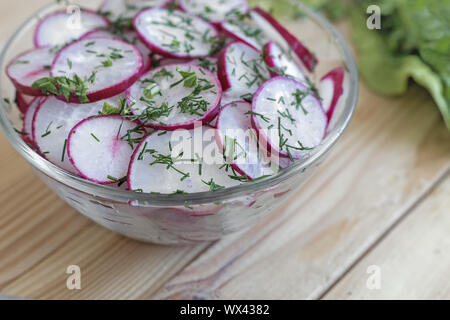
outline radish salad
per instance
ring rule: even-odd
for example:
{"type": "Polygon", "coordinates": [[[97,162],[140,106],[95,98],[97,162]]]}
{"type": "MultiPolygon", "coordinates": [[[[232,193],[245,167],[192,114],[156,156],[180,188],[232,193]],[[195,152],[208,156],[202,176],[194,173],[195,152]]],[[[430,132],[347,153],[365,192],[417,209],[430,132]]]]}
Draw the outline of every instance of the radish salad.
{"type": "Polygon", "coordinates": [[[176,1],[154,0],[105,0],[97,11],[81,9],[78,22],[64,11],[56,11],[42,18],[35,29],[33,48],[19,55],[8,64],[6,72],[16,89],[16,103],[23,116],[23,127],[17,130],[27,144],[41,156],[67,172],[96,183],[143,193],[174,194],[215,191],[270,177],[299,160],[306,158],[326,137],[329,124],[344,93],[345,69],[342,65],[319,76],[315,70],[318,60],[312,51],[269,13],[259,8],[250,8],[245,0],[182,0],[176,1]],[[71,23],[81,24],[74,29],[71,23]]]}

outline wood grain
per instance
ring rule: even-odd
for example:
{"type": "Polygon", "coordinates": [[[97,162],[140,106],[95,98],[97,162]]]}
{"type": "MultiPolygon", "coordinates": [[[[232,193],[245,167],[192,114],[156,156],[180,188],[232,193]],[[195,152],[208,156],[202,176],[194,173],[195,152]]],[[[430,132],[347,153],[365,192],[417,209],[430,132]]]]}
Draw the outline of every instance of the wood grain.
{"type": "MultiPolygon", "coordinates": [[[[35,177],[27,165],[12,149],[1,134],[0,143],[0,293],[39,299],[62,299],[228,298],[232,299],[281,298],[287,299],[318,298],[329,292],[328,298],[347,297],[350,290],[353,297],[367,297],[358,275],[364,268],[365,259],[351,268],[382,236],[424,198],[433,187],[450,169],[450,138],[428,94],[414,86],[404,98],[394,99],[382,98],[370,92],[363,85],[359,107],[352,125],[328,160],[307,186],[285,203],[283,207],[249,230],[229,237],[212,245],[206,244],[193,247],[166,247],[147,245],[129,240],[103,229],[80,215],[61,201],[35,177]],[[66,267],[73,264],[80,265],[82,272],[82,291],[71,291],[66,288],[66,267]],[[343,282],[330,290],[346,273],[343,282]]],[[[0,41],[4,41],[22,20],[47,0],[17,0],[0,2],[1,30],[0,41]]],[[[399,272],[402,260],[392,252],[386,244],[386,256],[374,249],[371,254],[377,262],[399,272]]],[[[427,296],[448,296],[448,285],[433,278],[425,283],[427,296]]],[[[432,205],[425,201],[423,209],[413,211],[410,220],[416,215],[426,215],[432,205]]],[[[409,248],[406,244],[408,228],[404,227],[402,235],[398,235],[402,249],[409,248]]],[[[429,239],[422,247],[416,234],[415,240],[424,254],[436,240],[429,239]]],[[[420,289],[419,282],[410,278],[399,278],[420,289]]],[[[420,276],[425,277],[429,264],[417,268],[420,276]]],[[[442,268],[448,268],[448,261],[444,261],[438,273],[448,277],[442,268]]],[[[444,255],[447,246],[443,243],[436,244],[444,255]]],[[[447,189],[433,194],[439,201],[447,189]]],[[[393,273],[385,276],[398,286],[393,273]]],[[[407,260],[420,262],[418,253],[407,260]]],[[[426,234],[417,224],[413,230],[426,234]]],[[[444,234],[444,220],[438,235],[444,234]]],[[[437,255],[432,257],[436,264],[440,261],[437,255]]]]}
{"type": "Polygon", "coordinates": [[[449,235],[450,225],[450,179],[446,179],[429,197],[407,216],[401,224],[391,232],[340,281],[324,298],[329,299],[344,298],[353,299],[450,299],[450,284],[448,280],[450,276],[450,239],[449,235]],[[374,275],[368,267],[375,266],[380,269],[380,289],[365,285],[369,278],[374,275]]]}
{"type": "Polygon", "coordinates": [[[159,298],[278,299],[320,298],[380,236],[422,198],[450,168],[450,138],[435,107],[426,93],[414,87],[404,98],[392,100],[376,96],[362,86],[362,97],[356,117],[344,138],[316,176],[287,204],[285,209],[277,212],[244,234],[233,236],[216,244],[166,285],[155,297],[159,298]]]}

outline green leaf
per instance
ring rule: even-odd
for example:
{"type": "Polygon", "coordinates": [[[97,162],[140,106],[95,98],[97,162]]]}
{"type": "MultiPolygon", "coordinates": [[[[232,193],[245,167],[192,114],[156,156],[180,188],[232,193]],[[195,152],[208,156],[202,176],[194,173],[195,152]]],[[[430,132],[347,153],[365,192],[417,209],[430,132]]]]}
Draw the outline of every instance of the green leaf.
{"type": "Polygon", "coordinates": [[[105,102],[102,109],[101,114],[104,115],[114,115],[122,113],[120,108],[117,108],[106,102],[105,102]]]}

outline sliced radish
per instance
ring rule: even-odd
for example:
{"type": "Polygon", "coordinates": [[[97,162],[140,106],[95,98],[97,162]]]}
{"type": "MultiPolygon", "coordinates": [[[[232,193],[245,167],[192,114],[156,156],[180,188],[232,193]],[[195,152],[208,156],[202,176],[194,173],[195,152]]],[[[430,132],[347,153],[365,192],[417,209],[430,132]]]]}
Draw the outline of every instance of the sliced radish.
{"type": "Polygon", "coordinates": [[[295,53],[305,66],[309,72],[313,72],[318,61],[314,54],[307,48],[289,31],[269,13],[260,8],[255,8],[250,11],[251,18],[268,37],[276,42],[286,51],[291,50],[295,53]]]}
{"type": "Polygon", "coordinates": [[[98,30],[94,30],[84,35],[81,40],[91,39],[92,40],[102,38],[115,39],[119,38],[135,46],[140,52],[143,58],[143,68],[142,73],[148,71],[151,67],[152,60],[151,57],[151,52],[148,48],[140,39],[137,33],[134,31],[129,30],[124,32],[119,36],[105,30],[100,29],[98,30]]]}
{"type": "Polygon", "coordinates": [[[59,46],[64,45],[78,39],[91,30],[110,26],[108,20],[92,11],[86,10],[82,10],[74,13],[69,13],[65,11],[57,11],[49,14],[40,21],[36,29],[34,37],[34,43],[36,47],[53,46],[59,46]]]}
{"type": "Polygon", "coordinates": [[[33,121],[35,113],[39,106],[46,98],[41,97],[37,97],[32,101],[25,114],[24,113],[23,125],[22,134],[23,132],[22,138],[28,143],[34,145],[35,143],[33,140],[32,130],[33,126],[33,121]]]}
{"type": "Polygon", "coordinates": [[[292,56],[292,51],[286,52],[279,46],[275,42],[271,41],[264,47],[264,54],[266,63],[270,69],[272,76],[276,76],[281,75],[293,78],[301,81],[305,79],[305,75],[301,68],[294,60],[292,56]]]}
{"type": "Polygon", "coordinates": [[[248,10],[248,4],[246,0],[180,0],[180,5],[182,9],[190,13],[200,16],[206,20],[213,22],[220,22],[225,20],[233,14],[237,12],[242,13],[246,13],[248,10]]]}
{"type": "Polygon", "coordinates": [[[189,59],[183,59],[167,58],[163,58],[159,60],[159,64],[158,67],[171,65],[176,64],[181,64],[188,63],[193,60],[189,59]]]}
{"type": "Polygon", "coordinates": [[[107,16],[110,20],[114,21],[120,19],[131,19],[140,11],[147,8],[154,7],[160,7],[167,4],[168,0],[104,0],[100,7],[100,11],[107,16]]]}
{"type": "Polygon", "coordinates": [[[343,86],[345,75],[345,71],[344,67],[338,67],[330,72],[322,78],[320,83],[319,90],[320,96],[322,99],[322,104],[325,111],[330,122],[333,115],[337,105],[344,92],[343,86]]]}
{"type": "Polygon", "coordinates": [[[89,101],[81,101],[80,97],[73,96],[69,97],[71,102],[93,102],[109,98],[119,94],[128,88],[138,79],[143,66],[142,57],[140,53],[136,47],[123,41],[115,39],[107,39],[103,38],[94,40],[89,39],[76,42],[62,49],[55,59],[51,71],[51,76],[57,77],[64,76],[70,78],[77,76],[84,80],[87,89],[86,96],[89,101]]]}
{"type": "Polygon", "coordinates": [[[177,64],[158,68],[151,71],[141,77],[129,90],[130,101],[135,103],[132,108],[134,114],[146,125],[155,129],[172,131],[180,128],[189,129],[194,128],[195,122],[201,122],[206,123],[215,118],[218,112],[222,95],[221,85],[215,76],[207,70],[191,64],[177,64]]]}
{"type": "Polygon", "coordinates": [[[215,41],[219,36],[217,31],[213,26],[196,16],[176,10],[160,9],[148,9],[140,12],[134,19],[134,25],[136,30],[141,38],[151,50],[162,55],[175,58],[193,58],[206,56],[212,51],[215,41]]]}
{"type": "Polygon", "coordinates": [[[221,24],[221,27],[225,34],[234,39],[241,42],[245,43],[250,46],[256,50],[261,51],[262,49],[268,42],[270,40],[259,26],[254,23],[251,19],[238,19],[234,18],[227,21],[221,24]]]}
{"type": "Polygon", "coordinates": [[[214,74],[217,75],[218,67],[218,59],[213,57],[203,57],[205,58],[200,58],[192,60],[190,63],[203,67],[203,68],[208,70],[214,74]]]}
{"type": "Polygon", "coordinates": [[[25,114],[32,101],[36,98],[33,96],[26,95],[19,92],[16,92],[16,103],[18,107],[18,108],[22,114],[25,114]]]}
{"type": "Polygon", "coordinates": [[[311,91],[309,87],[293,79],[286,78],[281,76],[273,78],[262,85],[254,97],[252,105],[252,109],[253,113],[252,117],[253,125],[257,129],[261,139],[267,141],[268,145],[272,151],[282,156],[298,159],[302,158],[313,148],[319,145],[324,138],[327,125],[327,118],[319,100],[311,91]]]}
{"type": "Polygon", "coordinates": [[[142,138],[142,131],[134,132],[138,129],[138,125],[119,116],[95,116],[84,120],[77,124],[70,132],[67,144],[67,151],[69,159],[80,175],[86,179],[101,184],[112,184],[126,176],[129,163],[134,150],[128,142],[135,141],[142,138]]]}
{"type": "Polygon", "coordinates": [[[266,67],[263,57],[260,53],[244,43],[238,42],[233,42],[226,47],[221,53],[219,60],[219,67],[218,76],[222,84],[223,90],[230,90],[233,92],[233,96],[240,97],[240,100],[252,96],[260,86],[263,83],[270,78],[270,74],[266,67]]]}
{"type": "Polygon", "coordinates": [[[252,104],[242,101],[237,101],[224,106],[219,115],[217,121],[217,132],[216,136],[219,147],[227,160],[231,164],[235,171],[247,177],[251,180],[267,176],[274,175],[280,169],[279,161],[272,159],[265,148],[260,147],[256,131],[252,127],[251,115],[252,113],[252,104]]]}
{"type": "Polygon", "coordinates": [[[67,149],[67,142],[68,136],[73,127],[82,120],[94,115],[98,115],[102,110],[105,103],[115,106],[117,105],[117,100],[121,97],[117,97],[92,103],[82,104],[70,104],[53,97],[47,98],[39,107],[34,116],[33,125],[33,139],[47,159],[61,168],[73,173],[77,173],[76,169],[72,166],[66,153],[67,149]]]}
{"type": "Polygon", "coordinates": [[[38,79],[49,76],[51,66],[56,54],[55,50],[48,47],[44,48],[33,49],[25,52],[13,59],[7,67],[6,72],[18,91],[24,94],[34,96],[42,96],[41,90],[32,89],[32,84],[38,79]]]}
{"type": "MultiPolygon", "coordinates": [[[[231,178],[232,172],[227,172],[225,168],[221,164],[205,161],[202,154],[196,153],[195,138],[195,134],[192,129],[189,131],[182,130],[161,134],[165,132],[157,132],[151,135],[141,142],[140,146],[136,150],[131,161],[128,174],[128,182],[131,190],[147,193],[159,193],[163,194],[203,192],[221,189],[238,185],[239,181],[231,178]]],[[[201,147],[199,151],[201,153],[206,152],[207,148],[212,146],[218,151],[215,142],[215,138],[213,133],[210,141],[206,141],[200,137],[201,147]]]]}

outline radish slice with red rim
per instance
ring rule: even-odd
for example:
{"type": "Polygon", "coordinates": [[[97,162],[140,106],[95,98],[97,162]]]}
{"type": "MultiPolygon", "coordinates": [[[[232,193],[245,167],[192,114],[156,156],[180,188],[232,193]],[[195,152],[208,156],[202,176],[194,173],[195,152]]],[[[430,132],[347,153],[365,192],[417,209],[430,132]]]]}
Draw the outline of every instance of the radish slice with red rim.
{"type": "Polygon", "coordinates": [[[259,26],[254,23],[249,17],[244,19],[239,16],[237,17],[233,17],[226,21],[221,24],[221,28],[226,35],[236,40],[244,43],[248,45],[256,50],[261,51],[262,49],[268,42],[270,40],[259,26]]]}
{"type": "Polygon", "coordinates": [[[279,46],[275,42],[271,41],[264,47],[264,53],[265,61],[268,67],[272,76],[276,76],[280,75],[293,78],[301,81],[305,79],[305,75],[301,68],[294,60],[292,56],[293,52],[292,51],[286,52],[279,46]]]}
{"type": "Polygon", "coordinates": [[[48,77],[50,74],[50,69],[56,54],[55,50],[49,47],[43,48],[33,49],[25,52],[13,59],[7,67],[6,72],[18,91],[26,95],[39,96],[43,95],[41,91],[32,88],[32,84],[37,80],[44,77],[48,77]]]}
{"type": "Polygon", "coordinates": [[[78,96],[70,95],[70,102],[78,103],[81,102],[93,102],[109,98],[123,92],[128,88],[138,79],[143,66],[142,57],[140,53],[136,47],[123,41],[115,39],[107,39],[103,38],[94,40],[88,39],[76,42],[62,49],[55,59],[51,71],[51,76],[58,77],[66,77],[71,79],[78,77],[82,79],[86,88],[86,93],[87,101],[83,101],[83,95],[78,96]]]}
{"type": "Polygon", "coordinates": [[[206,20],[213,22],[220,22],[225,20],[235,13],[246,13],[248,10],[248,4],[246,0],[180,0],[180,5],[182,9],[192,14],[200,16],[206,20]]]}
{"type": "Polygon", "coordinates": [[[257,133],[252,127],[251,114],[252,116],[252,104],[242,101],[235,101],[223,107],[217,119],[217,142],[227,162],[231,164],[235,171],[251,180],[274,175],[280,170],[279,160],[269,154],[265,147],[259,144],[257,133]]]}
{"type": "Polygon", "coordinates": [[[166,0],[104,0],[100,7],[100,12],[106,16],[109,20],[115,21],[119,19],[131,19],[140,11],[147,8],[154,7],[159,7],[163,6],[169,2],[166,0]]]}
{"type": "Polygon", "coordinates": [[[338,103],[344,92],[343,86],[345,75],[345,71],[344,67],[338,67],[330,72],[322,78],[319,87],[319,92],[322,99],[322,104],[325,111],[330,122],[338,103]]]}
{"type": "Polygon", "coordinates": [[[267,68],[262,55],[260,53],[244,43],[238,42],[233,42],[226,47],[221,53],[219,60],[219,67],[218,76],[221,81],[224,91],[228,90],[232,91],[232,95],[236,97],[240,97],[240,100],[250,98],[260,86],[263,83],[270,78],[270,74],[267,68]]]}
{"type": "Polygon", "coordinates": [[[33,145],[33,149],[35,149],[34,147],[33,134],[32,136],[33,121],[35,113],[39,106],[46,98],[42,97],[37,97],[32,101],[25,114],[24,115],[22,133],[22,138],[28,143],[33,145]]]}
{"type": "Polygon", "coordinates": [[[81,121],[91,116],[99,115],[102,111],[105,103],[113,106],[117,106],[117,99],[121,98],[118,96],[113,98],[92,103],[82,104],[74,104],[66,103],[54,97],[47,98],[39,107],[34,115],[33,126],[33,139],[46,158],[53,163],[61,168],[73,173],[77,173],[77,170],[71,164],[67,155],[67,142],[68,136],[73,127],[81,121]]]}
{"type": "Polygon", "coordinates": [[[15,100],[18,108],[21,113],[24,114],[25,114],[28,108],[32,102],[35,98],[34,96],[31,96],[23,94],[19,92],[16,92],[16,96],[15,100]]]}
{"type": "Polygon", "coordinates": [[[190,64],[178,64],[176,65],[170,65],[152,70],[140,78],[129,90],[130,101],[135,103],[132,107],[133,114],[142,122],[147,126],[160,130],[193,129],[196,122],[200,122],[207,123],[216,117],[218,112],[222,95],[222,88],[217,78],[209,71],[198,66],[190,64]]]}
{"type": "Polygon", "coordinates": [[[267,37],[279,44],[285,51],[292,50],[298,57],[309,72],[313,72],[318,61],[315,55],[299,40],[288,30],[269,13],[259,8],[255,8],[250,11],[249,14],[254,22],[255,22],[267,37]]]}
{"type": "Polygon", "coordinates": [[[314,94],[308,86],[293,79],[286,78],[281,76],[273,78],[262,85],[254,97],[252,105],[252,109],[253,113],[252,117],[253,125],[258,131],[261,140],[265,140],[272,151],[280,155],[294,159],[299,159],[304,157],[311,150],[320,144],[324,138],[327,125],[327,118],[319,100],[314,94]]]}
{"type": "Polygon", "coordinates": [[[79,13],[71,14],[65,11],[57,11],[49,14],[40,21],[35,31],[34,42],[36,47],[55,46],[59,46],[64,45],[78,39],[91,30],[107,27],[110,25],[107,19],[95,13],[95,12],[83,9],[79,13]]]}
{"type": "Polygon", "coordinates": [[[128,174],[128,182],[131,190],[147,193],[176,194],[213,191],[234,186],[240,184],[239,179],[231,179],[232,171],[228,172],[224,166],[214,160],[214,153],[222,159],[215,141],[215,130],[208,127],[202,127],[211,130],[210,139],[200,135],[199,142],[195,137],[194,130],[181,130],[170,132],[156,132],[144,139],[136,150],[131,161],[128,174]],[[207,153],[210,148],[212,159],[202,155],[207,153]],[[195,143],[200,143],[200,148],[196,147],[195,143]]]}
{"type": "Polygon", "coordinates": [[[136,30],[141,38],[152,51],[168,57],[177,58],[194,58],[207,56],[214,48],[214,43],[219,37],[217,30],[210,24],[198,17],[181,11],[155,8],[142,11],[134,18],[134,25],[136,30]]]}
{"type": "Polygon", "coordinates": [[[118,115],[113,116],[95,116],[84,120],[77,124],[70,132],[67,144],[67,151],[70,161],[82,177],[88,180],[101,184],[113,184],[126,177],[129,163],[135,147],[134,143],[142,139],[144,133],[140,127],[135,123],[125,119],[118,115]]]}

